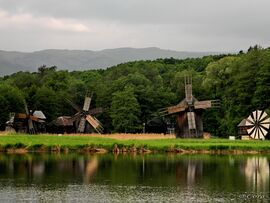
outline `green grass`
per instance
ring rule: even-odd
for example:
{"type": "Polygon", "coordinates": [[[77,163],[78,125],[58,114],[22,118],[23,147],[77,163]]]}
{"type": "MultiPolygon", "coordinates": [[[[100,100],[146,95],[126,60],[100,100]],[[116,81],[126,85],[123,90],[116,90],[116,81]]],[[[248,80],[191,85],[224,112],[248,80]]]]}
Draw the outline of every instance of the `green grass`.
{"type": "Polygon", "coordinates": [[[103,148],[108,150],[112,150],[115,144],[120,148],[124,147],[129,148],[134,147],[139,148],[144,147],[145,149],[154,150],[161,152],[166,151],[169,149],[197,150],[247,150],[270,151],[270,141],[249,140],[247,141],[240,140],[216,139],[202,140],[204,139],[168,139],[146,140],[118,140],[110,138],[103,138],[87,136],[71,136],[37,135],[15,134],[6,135],[0,136],[0,147],[2,150],[9,149],[24,148],[30,150],[46,149],[49,150],[54,148],[63,149],[67,148],[71,150],[75,150],[89,148],[103,148]]]}

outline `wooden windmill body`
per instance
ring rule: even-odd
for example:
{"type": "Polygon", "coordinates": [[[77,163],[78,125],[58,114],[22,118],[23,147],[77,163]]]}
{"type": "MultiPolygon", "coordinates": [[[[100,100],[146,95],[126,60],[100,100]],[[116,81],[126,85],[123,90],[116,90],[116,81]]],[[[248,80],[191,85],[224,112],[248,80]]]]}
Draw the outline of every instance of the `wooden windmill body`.
{"type": "Polygon", "coordinates": [[[70,104],[77,112],[75,115],[71,116],[63,116],[59,117],[54,121],[55,125],[63,127],[65,129],[67,129],[71,127],[75,127],[77,133],[87,133],[91,132],[91,129],[89,129],[89,125],[93,129],[98,133],[102,133],[103,132],[103,128],[101,122],[93,115],[104,112],[102,108],[98,108],[90,109],[90,106],[92,97],[87,94],[85,97],[83,108],[81,108],[72,102],[70,100],[66,99],[70,104]]]}
{"type": "Polygon", "coordinates": [[[192,91],[192,78],[190,77],[185,77],[185,97],[179,104],[163,109],[161,113],[165,116],[168,115],[176,115],[176,131],[177,137],[182,138],[199,138],[203,136],[203,130],[202,113],[204,109],[206,109],[219,106],[219,101],[217,100],[213,100],[199,101],[193,96],[192,91]]]}

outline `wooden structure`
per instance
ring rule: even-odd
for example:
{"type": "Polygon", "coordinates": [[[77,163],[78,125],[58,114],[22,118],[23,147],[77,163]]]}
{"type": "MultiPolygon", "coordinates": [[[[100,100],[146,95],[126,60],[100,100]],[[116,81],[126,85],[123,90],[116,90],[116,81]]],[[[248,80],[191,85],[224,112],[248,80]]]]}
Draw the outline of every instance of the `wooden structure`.
{"type": "Polygon", "coordinates": [[[67,100],[71,105],[77,112],[75,115],[71,116],[62,116],[57,118],[54,122],[54,124],[65,129],[70,129],[64,132],[70,131],[73,127],[75,128],[77,133],[90,133],[91,131],[90,127],[89,129],[89,124],[96,132],[101,133],[103,132],[103,128],[102,125],[94,115],[103,112],[103,108],[98,108],[90,109],[91,100],[92,96],[89,96],[88,93],[85,97],[83,108],[81,108],[69,100],[67,98],[67,100]]]}
{"type": "Polygon", "coordinates": [[[177,122],[176,131],[177,137],[184,138],[202,138],[203,136],[203,132],[202,113],[204,109],[206,109],[214,107],[219,107],[220,103],[219,100],[213,100],[199,101],[193,96],[192,91],[192,78],[190,77],[185,77],[185,98],[179,103],[177,105],[168,107],[162,110],[161,113],[163,116],[170,115],[176,115],[176,124],[177,122]]]}
{"type": "Polygon", "coordinates": [[[247,131],[246,120],[247,119],[243,119],[238,125],[237,127],[238,129],[238,135],[241,136],[249,136],[247,131]]]}
{"type": "Polygon", "coordinates": [[[32,134],[38,133],[41,132],[45,132],[45,122],[46,118],[42,111],[33,111],[29,110],[25,101],[24,102],[25,113],[11,113],[10,120],[6,122],[6,129],[11,130],[9,129],[13,129],[17,132],[32,134]]]}

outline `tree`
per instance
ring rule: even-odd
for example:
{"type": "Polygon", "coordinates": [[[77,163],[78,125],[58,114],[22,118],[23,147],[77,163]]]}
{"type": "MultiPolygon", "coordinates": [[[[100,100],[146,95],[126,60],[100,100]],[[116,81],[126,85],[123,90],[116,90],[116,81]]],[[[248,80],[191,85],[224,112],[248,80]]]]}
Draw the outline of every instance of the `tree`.
{"type": "Polygon", "coordinates": [[[24,112],[23,97],[21,92],[17,88],[7,84],[0,84],[0,126],[1,130],[4,130],[6,121],[9,119],[9,114],[13,112],[24,112]]]}
{"type": "Polygon", "coordinates": [[[57,117],[60,113],[59,112],[59,106],[63,101],[64,103],[63,98],[58,98],[56,93],[51,89],[47,87],[40,87],[42,88],[38,89],[34,97],[33,96],[34,105],[35,109],[43,111],[47,119],[47,121],[51,121],[57,117]]]}
{"type": "Polygon", "coordinates": [[[140,123],[139,117],[141,112],[140,111],[140,107],[138,102],[135,96],[133,88],[127,86],[123,91],[119,91],[114,93],[113,96],[110,111],[110,115],[112,120],[112,124],[115,132],[119,132],[132,133],[139,132],[142,127],[140,123]]]}

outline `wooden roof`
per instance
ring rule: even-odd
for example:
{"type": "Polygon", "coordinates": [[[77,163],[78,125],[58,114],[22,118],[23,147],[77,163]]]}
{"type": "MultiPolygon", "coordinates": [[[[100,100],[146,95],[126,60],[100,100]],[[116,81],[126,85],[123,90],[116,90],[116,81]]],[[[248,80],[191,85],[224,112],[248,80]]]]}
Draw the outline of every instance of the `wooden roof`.
{"type": "Polygon", "coordinates": [[[238,127],[245,127],[246,125],[246,119],[243,119],[238,125],[238,127]]]}

